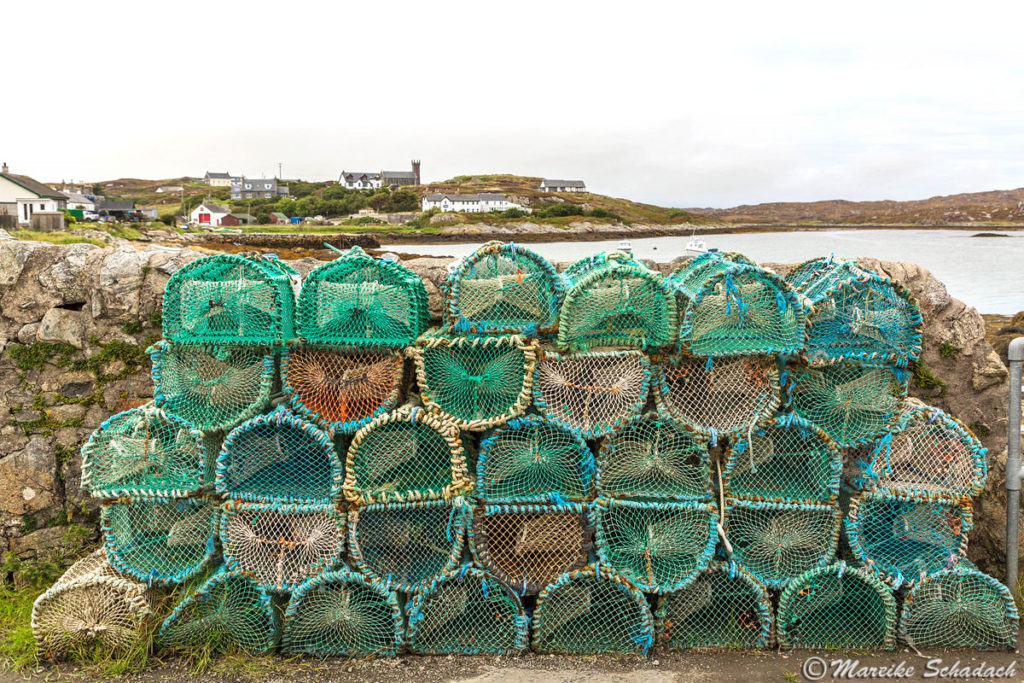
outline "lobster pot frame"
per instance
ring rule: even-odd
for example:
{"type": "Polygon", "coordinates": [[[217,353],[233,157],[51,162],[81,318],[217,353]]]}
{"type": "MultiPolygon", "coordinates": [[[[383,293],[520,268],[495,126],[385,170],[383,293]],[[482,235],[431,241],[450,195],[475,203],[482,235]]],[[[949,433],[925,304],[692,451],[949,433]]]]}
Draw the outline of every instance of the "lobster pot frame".
{"type": "Polygon", "coordinates": [[[570,503],[558,505],[486,505],[477,507],[473,512],[469,536],[470,548],[477,565],[490,572],[521,595],[535,594],[564,573],[585,566],[592,548],[593,528],[586,505],[570,503]]]}
{"type": "Polygon", "coordinates": [[[182,497],[203,490],[206,460],[201,433],[184,420],[148,404],[142,407],[119,413],[108,419],[92,434],[82,450],[82,488],[87,489],[93,497],[108,498],[130,495],[157,495],[171,497],[182,497]]]}
{"type": "Polygon", "coordinates": [[[843,461],[840,453],[830,438],[815,425],[792,414],[758,423],[744,436],[731,440],[726,455],[725,482],[726,495],[739,498],[834,503],[838,496],[843,461]]]}
{"type": "Polygon", "coordinates": [[[377,581],[346,570],[341,570],[317,577],[303,584],[293,593],[285,614],[282,651],[292,654],[306,654],[318,657],[335,656],[360,657],[393,657],[401,650],[403,643],[403,620],[396,594],[387,590],[377,581]]]}
{"type": "Polygon", "coordinates": [[[596,550],[600,561],[645,592],[667,593],[686,588],[707,567],[715,552],[719,517],[713,504],[698,502],[643,502],[603,499],[594,506],[596,529],[596,550]]]}
{"type": "Polygon", "coordinates": [[[405,394],[405,357],[401,350],[377,349],[358,347],[319,347],[304,344],[293,348],[282,368],[282,380],[292,408],[298,413],[333,433],[352,433],[380,415],[397,407],[405,394]]]}
{"type": "Polygon", "coordinates": [[[709,454],[706,438],[691,427],[675,420],[652,412],[632,418],[620,424],[603,440],[597,459],[597,493],[606,497],[687,501],[692,500],[711,500],[711,488],[709,454]]]}
{"type": "Polygon", "coordinates": [[[304,581],[329,571],[342,563],[345,549],[345,515],[329,505],[265,504],[230,501],[223,504],[220,519],[220,536],[226,569],[246,572],[253,576],[265,590],[276,592],[291,591],[304,581]]]}
{"type": "Polygon", "coordinates": [[[666,359],[654,364],[654,393],[658,412],[672,417],[700,431],[711,433],[714,446],[719,435],[746,432],[753,423],[771,416],[780,405],[779,373],[772,358],[755,356],[714,360],[685,357],[666,359]]]}
{"type": "Polygon", "coordinates": [[[921,582],[909,591],[904,601],[899,627],[900,640],[915,647],[939,648],[960,647],[980,650],[1013,649],[1016,642],[1019,625],[1019,616],[1013,595],[1008,588],[996,579],[977,570],[969,561],[963,560],[954,569],[944,569],[921,582]]]}
{"type": "Polygon", "coordinates": [[[107,558],[117,572],[150,585],[164,585],[184,582],[198,575],[211,564],[216,553],[218,506],[211,498],[203,497],[179,499],[140,496],[104,502],[101,511],[101,522],[107,558]]]}
{"type": "Polygon", "coordinates": [[[682,316],[679,336],[682,347],[697,356],[716,357],[785,354],[794,354],[804,350],[806,313],[800,298],[792,287],[773,272],[757,266],[733,265],[705,282],[688,303],[682,316]]]}
{"type": "Polygon", "coordinates": [[[634,586],[625,579],[603,566],[590,566],[565,573],[539,594],[533,618],[532,647],[537,652],[559,654],[592,654],[613,653],[646,655],[653,643],[654,621],[646,597],[634,586]]]}
{"type": "Polygon", "coordinates": [[[820,367],[802,366],[793,371],[787,388],[789,405],[796,414],[818,426],[840,447],[851,447],[866,443],[880,437],[897,423],[907,391],[906,374],[890,366],[876,366],[842,363],[820,367]]]}
{"type": "Polygon", "coordinates": [[[172,342],[194,344],[221,344],[255,346],[281,346],[295,337],[294,328],[295,293],[292,286],[298,284],[299,276],[295,270],[275,256],[221,254],[201,258],[186,265],[172,274],[166,285],[163,302],[163,336],[172,342]]]}
{"type": "Polygon", "coordinates": [[[482,442],[477,467],[476,495],[481,501],[494,503],[584,501],[594,498],[594,455],[578,431],[558,422],[548,421],[541,417],[531,416],[512,420],[482,442]]]}
{"type": "Polygon", "coordinates": [[[609,252],[601,251],[584,257],[569,264],[561,274],[568,287],[577,282],[585,275],[596,269],[603,268],[613,263],[628,263],[640,268],[648,268],[641,262],[636,260],[632,253],[619,251],[609,252]]]}
{"type": "Polygon", "coordinates": [[[35,600],[32,611],[31,627],[38,655],[54,661],[88,655],[97,650],[107,653],[115,654],[129,649],[142,638],[142,629],[153,614],[153,598],[145,584],[120,577],[106,561],[105,552],[101,549],[75,563],[56,583],[35,600]]]}
{"type": "Polygon", "coordinates": [[[459,332],[498,333],[549,334],[557,328],[560,309],[565,292],[565,283],[550,263],[533,251],[514,244],[494,241],[485,244],[469,256],[459,261],[448,277],[444,314],[450,328],[459,332]]]}
{"type": "Polygon", "coordinates": [[[677,293],[681,312],[685,310],[686,304],[698,294],[707,282],[737,265],[756,266],[757,264],[745,256],[736,252],[706,252],[684,262],[665,279],[677,293]]]}
{"type": "Polygon", "coordinates": [[[403,408],[380,416],[355,433],[347,451],[344,496],[349,502],[357,504],[448,499],[462,494],[471,488],[461,437],[453,424],[437,415],[418,408],[403,408]]]}
{"type": "Polygon", "coordinates": [[[771,645],[774,629],[774,619],[770,593],[758,579],[735,563],[716,562],[712,564],[684,589],[658,597],[655,619],[658,643],[668,651],[684,652],[694,648],[730,648],[763,649],[771,645]]]}
{"type": "Polygon", "coordinates": [[[529,620],[517,594],[505,584],[487,572],[464,565],[460,570],[447,573],[429,586],[414,594],[407,608],[408,623],[406,638],[409,650],[414,653],[439,655],[518,654],[529,647],[529,620]]]}
{"type": "Polygon", "coordinates": [[[672,345],[678,339],[678,321],[675,297],[662,276],[629,257],[625,258],[610,253],[605,263],[581,274],[566,294],[561,312],[557,342],[558,349],[564,351],[581,351],[606,346],[624,346],[643,350],[672,345]]]}
{"type": "Polygon", "coordinates": [[[903,368],[920,357],[922,344],[922,318],[917,300],[904,286],[864,270],[853,261],[825,257],[806,262],[797,267],[787,280],[813,303],[813,308],[807,319],[807,356],[815,363],[828,363],[849,360],[894,364],[903,368]]]}
{"type": "Polygon", "coordinates": [[[868,565],[896,590],[903,585],[913,586],[921,579],[945,568],[949,562],[956,562],[966,556],[969,530],[973,527],[972,503],[969,498],[956,499],[944,496],[922,499],[890,495],[878,492],[865,492],[852,497],[844,524],[845,534],[853,555],[859,562],[868,565]]]}
{"type": "Polygon", "coordinates": [[[841,512],[837,504],[785,503],[736,499],[726,499],[726,506],[724,528],[736,562],[771,589],[782,589],[795,577],[811,569],[827,565],[835,558],[840,530],[841,512]]]}
{"type": "Polygon", "coordinates": [[[477,431],[494,427],[524,413],[530,403],[537,348],[537,342],[518,335],[483,337],[454,337],[432,332],[422,336],[411,352],[415,360],[419,389],[424,405],[445,415],[461,429],[477,431]]]}
{"type": "Polygon", "coordinates": [[[163,340],[150,347],[155,406],[184,419],[202,432],[227,431],[264,410],[269,403],[275,380],[275,354],[258,347],[191,345],[171,344],[163,340]]]}
{"type": "Polygon", "coordinates": [[[181,601],[162,624],[156,639],[162,646],[174,650],[185,650],[195,647],[211,646],[221,653],[233,646],[252,655],[268,654],[276,648],[280,635],[281,626],[279,612],[273,605],[272,597],[246,572],[221,570],[208,579],[196,590],[181,601]]]}
{"type": "Polygon", "coordinates": [[[639,413],[647,402],[649,393],[651,376],[650,362],[641,351],[613,351],[579,353],[563,355],[551,352],[544,352],[536,367],[533,386],[534,400],[537,410],[548,419],[561,422],[581,432],[585,438],[597,438],[606,434],[622,421],[639,413]]]}
{"type": "Polygon", "coordinates": [[[847,567],[844,561],[829,566],[813,569],[794,579],[780,595],[777,618],[779,643],[784,647],[838,649],[894,649],[897,614],[896,602],[891,590],[870,572],[847,567]]]}
{"type": "Polygon", "coordinates": [[[327,504],[340,497],[343,480],[343,469],[330,437],[313,424],[295,415],[282,406],[270,414],[256,416],[234,430],[225,439],[217,464],[216,491],[233,499],[260,502],[327,504]]]}
{"type": "Polygon", "coordinates": [[[440,576],[457,567],[463,552],[470,508],[460,497],[454,501],[425,501],[409,503],[373,504],[351,510],[348,516],[349,538],[349,551],[354,567],[389,590],[414,591],[428,586],[440,576]]]}
{"type": "Polygon", "coordinates": [[[340,257],[311,271],[305,279],[300,293],[298,323],[299,336],[307,342],[316,344],[403,348],[411,344],[426,329],[429,318],[428,298],[424,282],[409,269],[392,260],[372,258],[356,245],[340,257]]]}
{"type": "Polygon", "coordinates": [[[961,422],[937,408],[907,404],[896,427],[876,442],[860,447],[853,456],[848,476],[857,488],[925,496],[945,493],[958,497],[979,495],[983,490],[987,475],[987,451],[980,442],[961,422]]]}

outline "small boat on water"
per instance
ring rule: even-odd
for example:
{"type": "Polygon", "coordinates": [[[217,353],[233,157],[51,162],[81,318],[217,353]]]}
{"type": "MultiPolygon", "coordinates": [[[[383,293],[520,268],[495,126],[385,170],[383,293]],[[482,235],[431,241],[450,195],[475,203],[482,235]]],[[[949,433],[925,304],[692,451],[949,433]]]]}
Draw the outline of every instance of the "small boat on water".
{"type": "Polygon", "coordinates": [[[618,243],[617,250],[618,251],[626,253],[632,253],[633,249],[631,242],[628,240],[623,240],[618,243]]]}
{"type": "Polygon", "coordinates": [[[708,249],[704,240],[694,234],[687,243],[685,247],[685,250],[688,255],[697,256],[713,250],[708,249]]]}

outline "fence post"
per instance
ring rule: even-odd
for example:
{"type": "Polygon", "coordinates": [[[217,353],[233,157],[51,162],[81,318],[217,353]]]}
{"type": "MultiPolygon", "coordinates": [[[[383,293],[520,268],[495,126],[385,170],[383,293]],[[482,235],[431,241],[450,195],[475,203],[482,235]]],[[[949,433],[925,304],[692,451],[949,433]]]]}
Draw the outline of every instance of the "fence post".
{"type": "Polygon", "coordinates": [[[1021,456],[1021,397],[1022,363],[1024,359],[1024,337],[1011,340],[1008,351],[1010,369],[1008,425],[1008,448],[1006,465],[1007,517],[1006,551],[1007,561],[1006,585],[1016,595],[1018,580],[1018,558],[1020,497],[1022,479],[1021,456]]]}

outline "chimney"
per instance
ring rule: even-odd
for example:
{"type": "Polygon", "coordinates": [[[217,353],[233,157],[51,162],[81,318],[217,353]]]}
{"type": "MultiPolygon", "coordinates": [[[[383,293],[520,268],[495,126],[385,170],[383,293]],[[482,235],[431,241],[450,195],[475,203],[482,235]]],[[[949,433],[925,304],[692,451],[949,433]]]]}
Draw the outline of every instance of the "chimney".
{"type": "Polygon", "coordinates": [[[420,160],[416,159],[411,161],[412,168],[415,178],[414,184],[417,186],[421,184],[420,169],[420,160]]]}
{"type": "Polygon", "coordinates": [[[2,170],[0,170],[1,173],[2,171],[2,174],[8,174],[8,167],[5,161],[2,166],[2,170]]]}

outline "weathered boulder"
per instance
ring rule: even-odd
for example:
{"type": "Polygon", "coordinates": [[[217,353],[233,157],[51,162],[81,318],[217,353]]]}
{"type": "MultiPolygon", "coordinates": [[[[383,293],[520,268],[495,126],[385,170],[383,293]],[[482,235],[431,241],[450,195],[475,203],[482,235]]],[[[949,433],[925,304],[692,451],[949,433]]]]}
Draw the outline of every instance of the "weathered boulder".
{"type": "Polygon", "coordinates": [[[0,481],[5,482],[0,488],[0,512],[13,515],[25,515],[49,509],[57,501],[58,495],[55,489],[56,460],[53,446],[42,436],[37,435],[30,438],[22,449],[0,457],[0,481]]]}

